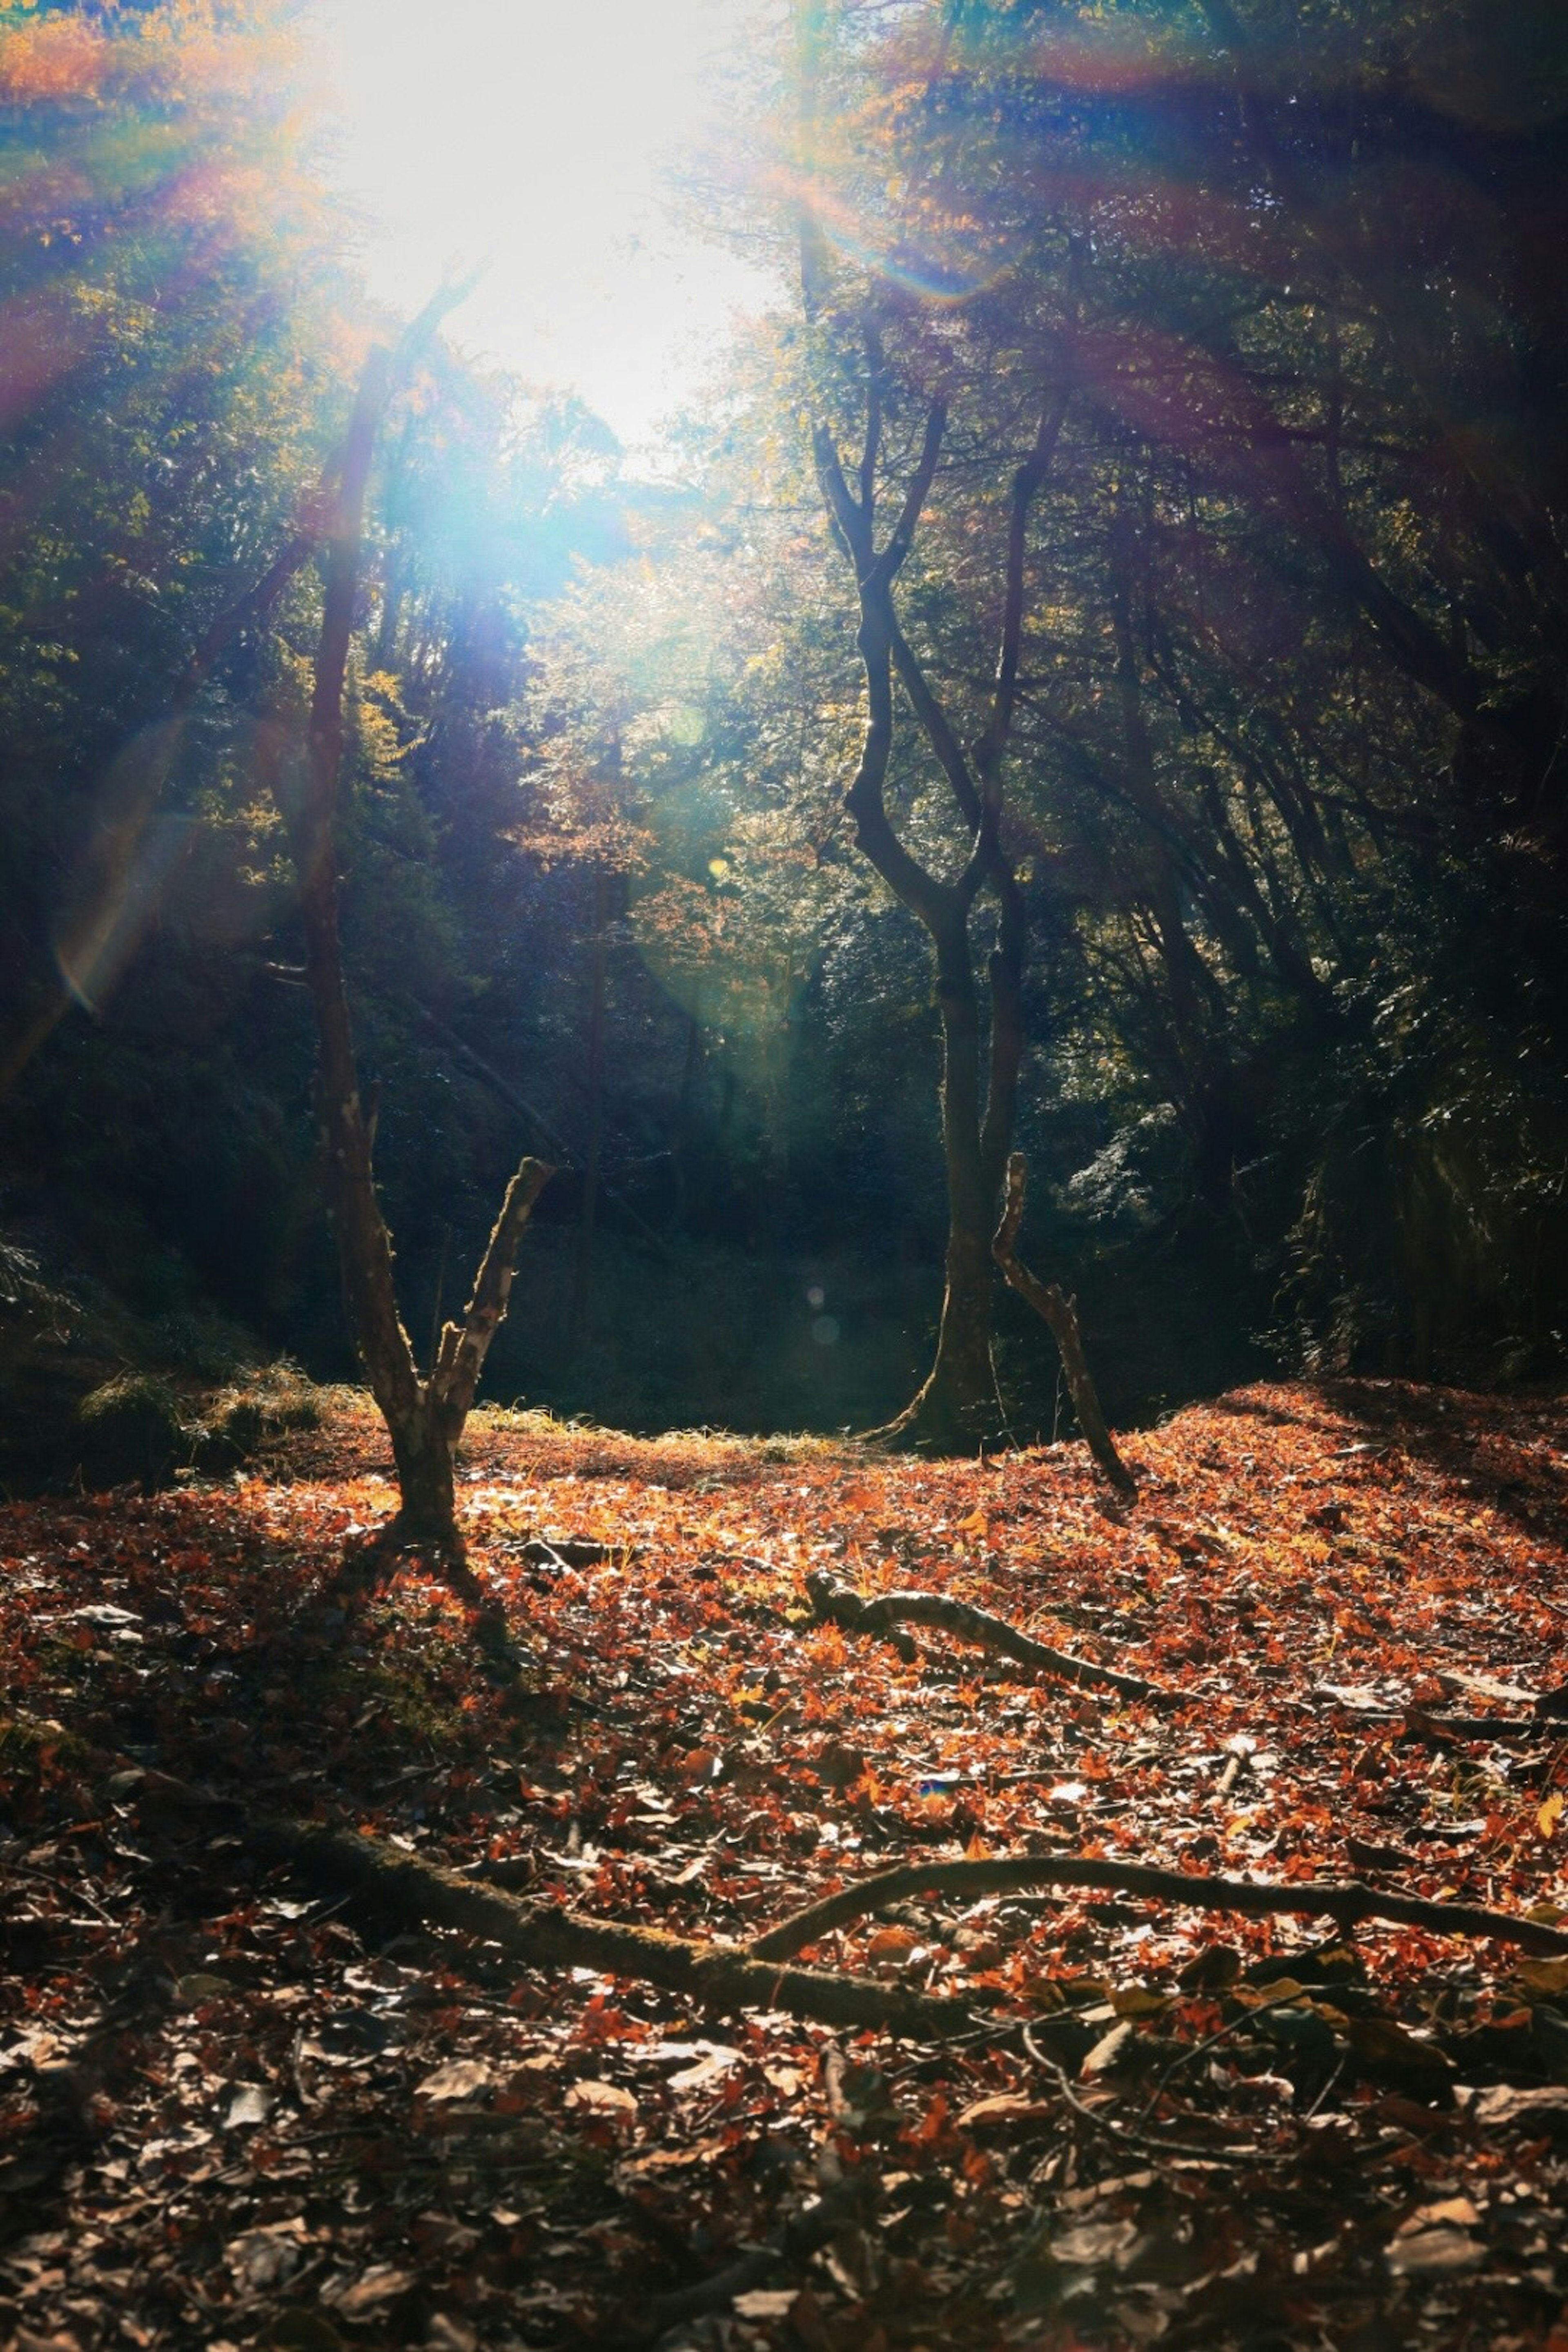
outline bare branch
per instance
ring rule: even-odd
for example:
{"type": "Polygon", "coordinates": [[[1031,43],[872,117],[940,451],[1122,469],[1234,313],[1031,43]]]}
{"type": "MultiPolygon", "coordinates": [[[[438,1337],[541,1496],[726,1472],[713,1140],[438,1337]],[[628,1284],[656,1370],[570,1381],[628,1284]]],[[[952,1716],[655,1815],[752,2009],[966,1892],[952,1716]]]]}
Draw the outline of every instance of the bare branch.
{"type": "Polygon", "coordinates": [[[445,1327],[429,1387],[434,1402],[458,1428],[470,1407],[489,1347],[506,1312],[521,1236],[538,1194],[556,1171],[546,1162],[525,1157],[510,1181],[479,1271],[461,1328],[449,1323],[445,1327]]]}
{"type": "Polygon", "coordinates": [[[983,793],[988,802],[994,797],[1002,757],[1009,740],[1016,705],[1024,607],[1024,581],[1028,515],[1047,474],[1065,421],[1069,394],[1065,383],[1043,404],[1030,454],[1016,471],[1011,495],[1003,625],[990,716],[974,754],[983,793]]]}
{"type": "Polygon", "coordinates": [[[1084,1351],[1075,1303],[1056,1285],[1042,1284],[1016,1256],[1016,1237],[1023,1211],[1026,1175],[1026,1155],[1016,1150],[1007,1160],[1005,1203],[992,1244],[993,1255],[1008,1283],[1045,1319],[1057,1340],[1078,1421],[1094,1459],[1117,1490],[1129,1497],[1136,1492],[1135,1479],[1119,1454],[1101,1410],[1084,1351]]]}

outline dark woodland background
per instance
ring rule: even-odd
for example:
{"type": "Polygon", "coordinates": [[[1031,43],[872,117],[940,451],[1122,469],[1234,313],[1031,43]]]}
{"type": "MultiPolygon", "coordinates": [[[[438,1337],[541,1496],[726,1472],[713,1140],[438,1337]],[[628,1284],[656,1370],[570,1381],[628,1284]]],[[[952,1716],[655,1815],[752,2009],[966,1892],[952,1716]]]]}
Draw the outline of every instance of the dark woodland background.
{"type": "MultiPolygon", "coordinates": [[[[1087,13],[1022,0],[823,12],[825,169],[862,226],[837,253],[839,319],[875,309],[890,472],[938,388],[950,417],[941,471],[901,586],[905,627],[955,712],[979,711],[989,677],[1007,494],[1045,381],[1069,394],[1048,482],[1034,506],[1006,831],[1030,912],[1020,1139],[1033,1170],[1026,1255],[1077,1294],[1108,1412],[1125,1423],[1276,1366],[1507,1384],[1560,1374],[1564,1330],[1568,811],[1568,45],[1554,5],[1153,0],[1087,13]]],[[[825,403],[853,423],[843,349],[791,305],[791,205],[762,202],[740,159],[790,126],[785,59],[758,61],[748,126],[687,198],[780,270],[780,310],[724,361],[651,479],[573,398],[511,383],[430,345],[382,441],[352,677],[343,919],[381,1181],[416,1348],[459,1297],[520,1148],[554,1160],[485,1392],[628,1427],[858,1428],[901,1405],[930,1362],[945,1223],[931,973],[921,937],[859,858],[841,808],[861,726],[853,591],[823,516],[803,418],[825,403]]],[[[274,560],[341,437],[368,320],[291,89],[287,11],[32,9],[5,53],[0,376],[0,1356],[7,1478],[80,1466],[85,1408],[111,1383],[224,1383],[284,1356],[317,1380],[354,1376],[316,1162],[315,1040],[276,801],[299,755],[321,583],[313,565],[176,707],[202,630],[274,560]],[[61,18],[90,42],[62,71],[61,18]]],[[[1045,1333],[1008,1297],[997,1307],[1002,1390],[1020,1437],[1071,1427],[1045,1333]]],[[[916,733],[901,729],[889,793],[901,827],[940,860],[945,820],[916,733]]]]}

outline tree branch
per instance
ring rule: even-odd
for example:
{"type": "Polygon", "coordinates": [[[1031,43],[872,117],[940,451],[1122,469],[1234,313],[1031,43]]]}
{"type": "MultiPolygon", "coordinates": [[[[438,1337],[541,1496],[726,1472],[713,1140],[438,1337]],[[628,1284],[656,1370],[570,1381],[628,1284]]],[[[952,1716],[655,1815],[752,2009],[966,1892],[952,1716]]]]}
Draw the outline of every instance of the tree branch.
{"type": "Polygon", "coordinates": [[[507,1309],[521,1237],[536,1197],[556,1171],[546,1162],[525,1157],[510,1182],[477,1276],[475,1288],[461,1327],[449,1322],[445,1326],[430,1382],[432,1400],[457,1435],[470,1407],[489,1348],[507,1309]]]}
{"type": "Polygon", "coordinates": [[[1077,1417],[1090,1453],[1114,1487],[1128,1498],[1136,1493],[1136,1481],[1118,1453],[1102,1412],[1083,1347],[1075,1302],[1058,1285],[1042,1283],[1016,1256],[1016,1238],[1023,1211],[1027,1163],[1022,1152],[1013,1152],[1007,1161],[1005,1202],[992,1244],[993,1255],[1007,1282],[1047,1323],[1058,1343],[1077,1417]]]}

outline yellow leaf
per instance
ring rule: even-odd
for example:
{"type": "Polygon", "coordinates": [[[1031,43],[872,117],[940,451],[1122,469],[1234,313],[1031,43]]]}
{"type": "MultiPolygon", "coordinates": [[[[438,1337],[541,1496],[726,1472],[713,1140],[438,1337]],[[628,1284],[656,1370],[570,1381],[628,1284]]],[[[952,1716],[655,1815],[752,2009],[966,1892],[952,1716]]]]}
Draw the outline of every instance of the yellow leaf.
{"type": "Polygon", "coordinates": [[[977,1507],[971,1515],[956,1523],[957,1532],[976,1536],[984,1540],[988,1538],[989,1530],[986,1517],[983,1509],[977,1507]]]}
{"type": "Polygon", "coordinates": [[[1164,2013],[1172,2005],[1171,1996],[1142,1985],[1130,1984],[1112,1989],[1110,1995],[1111,2003],[1119,2018],[1150,2017],[1164,2013]]]}
{"type": "Polygon", "coordinates": [[[1564,1799],[1561,1790],[1551,1795],[1540,1808],[1537,1817],[1539,1830],[1543,1838],[1549,1839],[1554,1834],[1563,1812],[1564,1799]]]}
{"type": "Polygon", "coordinates": [[[1558,1997],[1568,1991],[1568,1957],[1522,1959],[1516,1971],[1520,1979],[1534,1992],[1548,1997],[1558,1997]]]}

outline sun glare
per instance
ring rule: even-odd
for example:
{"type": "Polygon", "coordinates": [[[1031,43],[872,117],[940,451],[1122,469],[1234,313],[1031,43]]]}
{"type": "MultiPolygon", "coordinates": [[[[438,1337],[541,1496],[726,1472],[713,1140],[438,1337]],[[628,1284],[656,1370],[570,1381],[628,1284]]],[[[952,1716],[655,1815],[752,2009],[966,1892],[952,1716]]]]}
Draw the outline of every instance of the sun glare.
{"type": "Polygon", "coordinates": [[[628,444],[644,441],[692,383],[730,317],[767,299],[765,276],[682,226],[669,211],[667,172],[700,159],[723,111],[725,62],[766,22],[767,0],[446,0],[438,12],[396,0],[321,0],[312,13],[331,90],[338,174],[366,218],[365,259],[373,294],[413,310],[446,275],[481,267],[483,274],[453,328],[457,341],[536,380],[574,386],[628,444]]]}

